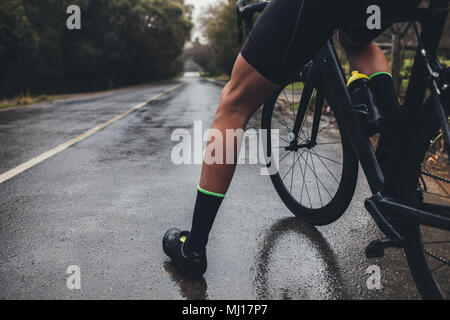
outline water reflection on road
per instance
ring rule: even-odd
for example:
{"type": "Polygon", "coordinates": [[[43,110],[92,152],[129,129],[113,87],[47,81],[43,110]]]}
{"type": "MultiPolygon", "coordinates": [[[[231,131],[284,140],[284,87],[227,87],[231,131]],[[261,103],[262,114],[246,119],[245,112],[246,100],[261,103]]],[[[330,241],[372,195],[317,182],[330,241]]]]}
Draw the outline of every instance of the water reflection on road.
{"type": "Polygon", "coordinates": [[[280,220],[269,229],[265,231],[262,237],[260,250],[256,258],[255,278],[254,282],[258,298],[263,299],[341,299],[346,297],[340,286],[342,282],[333,252],[328,244],[319,231],[312,226],[295,218],[285,218],[280,220]]]}
{"type": "MultiPolygon", "coordinates": [[[[268,229],[264,231],[260,238],[259,249],[254,262],[255,266],[251,269],[253,274],[253,284],[257,299],[345,299],[346,295],[342,287],[342,282],[333,251],[319,231],[312,226],[295,218],[284,218],[279,220],[268,229]]],[[[208,299],[207,290],[208,286],[205,278],[198,280],[188,279],[182,276],[171,262],[166,262],[164,268],[169,274],[172,281],[176,283],[179,288],[181,296],[189,300],[201,300],[208,299]]]]}

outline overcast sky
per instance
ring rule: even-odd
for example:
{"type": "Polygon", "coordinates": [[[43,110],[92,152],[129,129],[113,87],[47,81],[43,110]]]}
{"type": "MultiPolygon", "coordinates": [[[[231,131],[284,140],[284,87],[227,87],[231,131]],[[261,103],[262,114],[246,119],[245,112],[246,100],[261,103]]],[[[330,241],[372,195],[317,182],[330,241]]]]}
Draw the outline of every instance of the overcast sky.
{"type": "Polygon", "coordinates": [[[200,32],[198,24],[198,19],[202,13],[202,9],[208,5],[213,4],[215,4],[221,2],[221,0],[185,0],[185,4],[186,3],[194,5],[194,9],[193,18],[195,26],[194,29],[192,39],[199,38],[203,39],[200,32]]]}

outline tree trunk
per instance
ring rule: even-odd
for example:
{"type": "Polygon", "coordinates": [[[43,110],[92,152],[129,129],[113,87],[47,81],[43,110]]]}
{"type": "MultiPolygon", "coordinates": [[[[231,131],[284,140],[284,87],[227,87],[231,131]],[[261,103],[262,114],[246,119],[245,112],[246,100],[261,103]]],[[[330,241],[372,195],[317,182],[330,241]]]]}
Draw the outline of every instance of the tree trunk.
{"type": "Polygon", "coordinates": [[[399,93],[401,89],[401,85],[402,81],[401,74],[400,74],[402,66],[402,45],[400,35],[397,33],[393,33],[392,36],[392,48],[391,52],[392,60],[392,74],[394,86],[395,90],[399,93]]]}

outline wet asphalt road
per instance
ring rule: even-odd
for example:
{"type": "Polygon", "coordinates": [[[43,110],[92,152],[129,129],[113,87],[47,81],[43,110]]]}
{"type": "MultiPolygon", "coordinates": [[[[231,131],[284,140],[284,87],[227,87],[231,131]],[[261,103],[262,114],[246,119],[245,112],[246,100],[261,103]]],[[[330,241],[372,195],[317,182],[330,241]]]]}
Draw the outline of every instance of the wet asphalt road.
{"type": "MultiPolygon", "coordinates": [[[[208,255],[209,268],[202,281],[183,280],[161,251],[161,239],[165,231],[172,226],[189,227],[200,170],[200,165],[174,165],[171,160],[171,134],[177,127],[192,130],[194,121],[203,120],[205,129],[210,126],[221,91],[219,86],[198,78],[184,78],[177,82],[115,91],[0,112],[0,174],[122,113],[179,83],[180,87],[112,125],[27,171],[0,185],[0,299],[312,299],[417,299],[418,295],[411,279],[403,254],[400,250],[389,250],[385,258],[369,260],[363,255],[366,245],[381,235],[363,207],[363,201],[368,195],[368,189],[362,175],[351,207],[339,221],[331,225],[315,228],[294,219],[279,199],[268,177],[259,175],[259,165],[245,165],[238,167],[234,181],[219,214],[210,238],[208,255]],[[382,276],[382,290],[368,290],[366,269],[372,265],[380,266],[382,276]],[[66,284],[69,265],[78,265],[81,270],[81,290],[68,290],[66,284]]],[[[258,113],[251,122],[249,127],[259,127],[258,113]]]]}

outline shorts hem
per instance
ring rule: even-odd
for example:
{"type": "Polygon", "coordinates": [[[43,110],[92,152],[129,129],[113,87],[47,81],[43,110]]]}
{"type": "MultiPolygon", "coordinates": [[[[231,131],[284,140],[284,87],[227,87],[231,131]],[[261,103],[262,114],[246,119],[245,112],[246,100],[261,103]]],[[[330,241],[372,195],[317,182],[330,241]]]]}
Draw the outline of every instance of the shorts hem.
{"type": "Polygon", "coordinates": [[[287,77],[281,72],[277,72],[276,69],[280,69],[282,67],[273,62],[274,59],[267,55],[263,53],[264,51],[260,49],[256,42],[249,36],[244,46],[241,51],[241,54],[246,61],[267,80],[273,83],[278,85],[282,85],[286,83],[287,77]]]}

